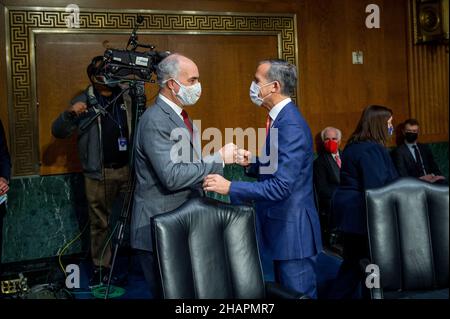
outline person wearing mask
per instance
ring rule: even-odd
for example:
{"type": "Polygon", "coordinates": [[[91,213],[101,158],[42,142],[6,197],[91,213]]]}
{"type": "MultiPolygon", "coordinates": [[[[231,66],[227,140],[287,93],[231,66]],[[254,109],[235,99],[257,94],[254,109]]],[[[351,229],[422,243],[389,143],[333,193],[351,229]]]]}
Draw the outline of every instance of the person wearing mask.
{"type": "Polygon", "coordinates": [[[340,171],[342,164],[341,157],[342,155],[339,148],[341,142],[342,134],[339,129],[332,127],[326,127],[320,134],[323,146],[317,157],[314,161],[313,174],[314,172],[314,185],[317,198],[319,214],[321,223],[322,236],[324,245],[328,247],[332,246],[332,240],[336,239],[337,235],[336,233],[331,234],[332,231],[330,207],[332,195],[340,183],[340,171]]]}
{"type": "Polygon", "coordinates": [[[407,176],[415,177],[431,183],[446,183],[445,179],[435,161],[432,153],[428,145],[417,142],[420,133],[418,120],[413,119],[408,119],[403,124],[403,131],[404,142],[392,152],[392,158],[400,176],[404,177],[407,176]]]}
{"type": "Polygon", "coordinates": [[[365,191],[369,189],[381,187],[395,180],[398,176],[397,172],[385,145],[393,133],[393,112],[387,107],[376,105],[371,105],[365,108],[355,130],[351,136],[342,154],[342,165],[340,175],[340,184],[332,198],[332,205],[333,217],[338,229],[342,232],[343,246],[343,260],[333,287],[331,288],[329,298],[335,299],[350,298],[354,297],[363,278],[363,274],[360,270],[359,261],[364,258],[369,258],[366,222],[365,191]]]}
{"type": "Polygon", "coordinates": [[[93,58],[87,69],[87,74],[91,83],[84,92],[72,100],[69,107],[59,115],[52,125],[52,135],[57,138],[69,138],[76,130],[77,136],[78,154],[83,171],[88,208],[90,227],[90,248],[93,265],[93,272],[89,283],[91,287],[106,282],[110,267],[111,255],[111,244],[107,242],[110,229],[109,221],[114,201],[120,194],[127,191],[129,176],[129,138],[131,123],[131,103],[126,103],[121,93],[122,89],[118,86],[109,86],[104,83],[99,71],[103,61],[102,55],[93,58]],[[100,112],[101,116],[95,117],[100,112]]]}
{"type": "Polygon", "coordinates": [[[154,104],[145,111],[139,121],[134,148],[136,182],[131,223],[131,246],[135,250],[144,273],[150,291],[154,297],[159,298],[159,292],[156,285],[156,276],[152,243],[151,217],[160,214],[174,210],[190,199],[204,195],[202,188],[202,181],[210,173],[223,174],[224,164],[231,164],[235,162],[236,154],[236,146],[230,143],[221,148],[217,153],[203,158],[200,141],[201,134],[188,115],[186,108],[197,103],[202,93],[197,65],[190,59],[180,54],[171,54],[160,62],[157,67],[157,80],[160,87],[159,94],[154,104]]]}
{"type": "Polygon", "coordinates": [[[258,182],[229,181],[218,175],[208,175],[203,182],[204,190],[230,196],[231,204],[241,204],[254,201],[256,210],[256,226],[261,254],[269,257],[273,262],[275,280],[282,285],[308,295],[312,298],[317,298],[316,269],[317,255],[322,249],[319,218],[315,206],[313,190],[313,143],[309,126],[290,97],[297,84],[297,74],[295,66],[283,60],[264,60],[259,63],[250,90],[250,97],[253,103],[268,110],[266,125],[266,141],[264,155],[251,161],[251,153],[244,150],[238,150],[238,164],[246,167],[247,174],[258,177],[258,182]]]}
{"type": "Polygon", "coordinates": [[[7,143],[3,125],[0,119],[0,276],[2,273],[2,266],[1,262],[2,250],[2,239],[3,219],[6,213],[6,208],[7,194],[9,190],[9,185],[11,174],[11,160],[7,145],[7,143]]]}

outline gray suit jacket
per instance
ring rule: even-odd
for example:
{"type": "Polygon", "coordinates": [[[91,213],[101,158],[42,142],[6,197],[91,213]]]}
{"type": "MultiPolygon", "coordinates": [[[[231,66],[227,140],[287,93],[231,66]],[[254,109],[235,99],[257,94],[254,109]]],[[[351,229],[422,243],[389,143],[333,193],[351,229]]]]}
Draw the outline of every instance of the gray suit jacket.
{"type": "Polygon", "coordinates": [[[201,153],[200,132],[194,126],[194,143],[190,142],[190,135],[183,121],[168,104],[158,97],[154,105],[148,108],[141,117],[137,128],[136,139],[134,144],[136,180],[131,223],[131,247],[152,252],[152,245],[150,220],[152,216],[174,210],[191,198],[204,195],[201,187],[203,179],[209,174],[223,174],[223,166],[221,157],[218,153],[202,159],[201,153]],[[178,145],[182,145],[183,153],[176,151],[178,145]],[[186,151],[188,156],[186,160],[186,151]]]}

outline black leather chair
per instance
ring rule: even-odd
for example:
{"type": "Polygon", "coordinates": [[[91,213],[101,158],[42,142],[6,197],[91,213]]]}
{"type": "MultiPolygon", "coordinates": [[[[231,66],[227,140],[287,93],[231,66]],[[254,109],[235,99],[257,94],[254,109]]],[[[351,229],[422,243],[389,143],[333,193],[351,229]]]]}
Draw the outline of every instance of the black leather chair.
{"type": "Polygon", "coordinates": [[[383,187],[366,191],[367,221],[371,262],[379,266],[380,273],[381,289],[371,289],[372,298],[398,299],[407,298],[448,298],[449,276],[449,186],[435,185],[413,178],[401,178],[383,187]]]}
{"type": "Polygon", "coordinates": [[[233,206],[208,198],[196,198],[187,202],[172,212],[158,215],[152,218],[152,229],[153,243],[160,288],[161,297],[165,299],[246,299],[283,298],[304,299],[306,295],[285,289],[274,283],[265,283],[256,240],[254,211],[251,207],[243,206],[233,206]]]}

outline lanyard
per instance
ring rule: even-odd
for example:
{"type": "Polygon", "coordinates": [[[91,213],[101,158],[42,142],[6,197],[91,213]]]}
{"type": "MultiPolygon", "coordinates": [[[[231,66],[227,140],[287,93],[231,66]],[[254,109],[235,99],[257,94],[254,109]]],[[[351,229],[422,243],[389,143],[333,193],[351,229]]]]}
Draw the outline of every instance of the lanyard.
{"type": "MultiPolygon", "coordinates": [[[[111,101],[113,101],[111,113],[107,111],[107,114],[114,123],[118,126],[120,133],[120,137],[124,138],[123,137],[123,132],[121,122],[122,124],[121,108],[117,106],[117,99],[115,98],[111,101]]],[[[110,106],[110,102],[107,101],[106,98],[99,94],[99,100],[101,101],[102,107],[107,108],[110,106]]]]}

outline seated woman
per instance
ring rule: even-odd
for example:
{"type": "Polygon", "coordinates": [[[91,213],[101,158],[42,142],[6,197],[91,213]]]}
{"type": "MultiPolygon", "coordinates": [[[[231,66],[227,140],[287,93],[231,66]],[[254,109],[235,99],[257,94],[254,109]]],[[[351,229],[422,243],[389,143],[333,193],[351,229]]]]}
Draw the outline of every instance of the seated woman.
{"type": "Polygon", "coordinates": [[[331,290],[329,297],[334,299],[349,298],[354,296],[361,281],[363,273],[360,269],[359,261],[369,256],[366,223],[365,190],[384,186],[398,177],[397,172],[385,145],[393,132],[392,118],[393,112],[384,106],[370,105],[363,112],[355,131],[351,136],[343,152],[340,176],[341,183],[332,199],[332,205],[333,217],[337,227],[343,234],[343,261],[334,285],[331,290]]]}

